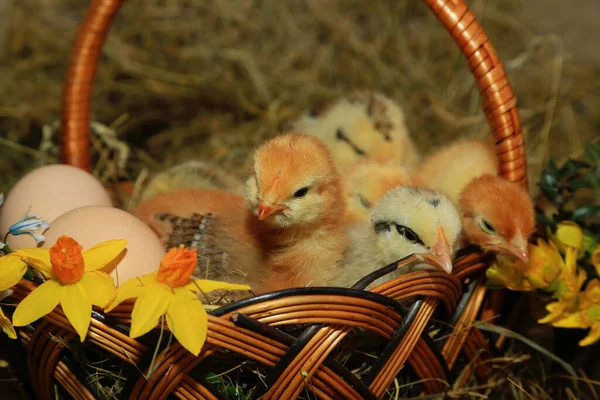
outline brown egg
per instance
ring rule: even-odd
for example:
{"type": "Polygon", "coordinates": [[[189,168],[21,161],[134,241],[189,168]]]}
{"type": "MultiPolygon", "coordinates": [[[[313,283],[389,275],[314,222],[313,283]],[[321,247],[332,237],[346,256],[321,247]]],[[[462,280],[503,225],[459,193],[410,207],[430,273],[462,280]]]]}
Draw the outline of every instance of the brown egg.
{"type": "Polygon", "coordinates": [[[160,265],[160,261],[166,253],[164,247],[156,235],[140,220],[134,216],[122,210],[113,207],[99,206],[87,206],[72,210],[56,218],[45,234],[46,239],[42,247],[47,248],[51,247],[61,235],[66,235],[71,237],[81,244],[84,250],[106,240],[117,239],[126,239],[128,242],[124,256],[102,270],[110,274],[117,286],[129,279],[156,271],[160,265]]]}
{"type": "MultiPolygon", "coordinates": [[[[38,216],[51,223],[54,219],[68,211],[84,206],[96,205],[101,206],[113,206],[109,195],[101,183],[91,174],[79,168],[67,165],[57,164],[35,169],[27,174],[16,183],[6,196],[4,204],[0,210],[0,241],[4,237],[10,226],[22,218],[30,206],[31,208],[29,214],[38,216]]],[[[36,247],[36,242],[30,235],[13,236],[9,235],[7,239],[8,245],[14,250],[27,247],[36,247]]]]}

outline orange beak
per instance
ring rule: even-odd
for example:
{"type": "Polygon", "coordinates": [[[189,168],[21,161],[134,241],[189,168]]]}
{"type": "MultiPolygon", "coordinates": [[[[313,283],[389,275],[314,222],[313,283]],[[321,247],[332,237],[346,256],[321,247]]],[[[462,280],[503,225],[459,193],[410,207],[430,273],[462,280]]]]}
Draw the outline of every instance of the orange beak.
{"type": "Polygon", "coordinates": [[[528,249],[528,242],[519,232],[510,242],[501,244],[495,246],[498,252],[510,255],[515,257],[528,264],[529,260],[528,249]]]}
{"type": "Polygon", "coordinates": [[[286,209],[286,207],[285,206],[274,204],[276,205],[269,204],[265,204],[261,202],[258,207],[258,217],[260,221],[264,220],[271,215],[277,214],[286,209]]]}
{"type": "Polygon", "coordinates": [[[419,254],[425,261],[427,263],[435,267],[437,267],[449,274],[451,274],[453,269],[452,260],[452,251],[450,246],[441,227],[438,227],[438,239],[436,243],[432,248],[430,253],[419,254]]]}

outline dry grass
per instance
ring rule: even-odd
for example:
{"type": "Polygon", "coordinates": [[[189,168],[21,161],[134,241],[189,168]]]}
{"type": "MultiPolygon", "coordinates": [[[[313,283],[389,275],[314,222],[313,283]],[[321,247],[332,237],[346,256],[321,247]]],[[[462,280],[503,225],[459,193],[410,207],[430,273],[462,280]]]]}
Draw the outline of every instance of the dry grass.
{"type": "MultiPolygon", "coordinates": [[[[249,151],[264,138],[279,133],[284,122],[310,106],[360,88],[378,89],[398,101],[407,110],[408,124],[419,146],[425,150],[457,137],[486,135],[487,129],[479,109],[479,98],[461,53],[425,5],[404,0],[353,0],[292,2],[244,0],[208,3],[179,0],[129,0],[122,8],[112,28],[98,73],[92,107],[94,121],[113,127],[118,137],[133,148],[124,176],[133,180],[144,167],[152,171],[192,158],[215,161],[241,175],[245,174],[249,151]]],[[[42,127],[59,119],[60,96],[71,40],[86,3],[73,0],[24,0],[16,2],[5,18],[12,23],[0,60],[0,158],[1,190],[6,190],[24,171],[43,163],[56,161],[58,133],[42,141],[42,127]]],[[[537,176],[541,162],[550,153],[560,158],[580,153],[586,141],[595,136],[600,117],[600,84],[592,67],[572,62],[557,37],[534,37],[518,15],[520,1],[510,0],[491,2],[476,0],[469,2],[496,46],[517,92],[524,129],[527,133],[532,179],[537,176]]],[[[120,172],[99,155],[103,180],[114,178],[120,172]]]]}
{"type": "MultiPolygon", "coordinates": [[[[179,0],[128,0],[115,20],[97,73],[92,109],[93,119],[101,124],[96,130],[92,141],[96,164],[95,172],[105,183],[122,176],[134,181],[144,168],[151,173],[192,158],[217,162],[242,177],[245,173],[249,154],[257,143],[280,132],[284,123],[317,102],[329,100],[359,88],[378,90],[398,101],[406,111],[408,125],[418,145],[425,151],[460,136],[485,136],[488,130],[479,107],[480,100],[462,55],[431,12],[422,3],[406,0],[335,0],[325,1],[236,0],[207,2],[179,0]],[[131,152],[124,170],[118,168],[119,153],[114,138],[128,144],[131,152]]],[[[0,191],[6,191],[27,169],[58,160],[59,132],[51,127],[59,120],[61,92],[71,41],[87,3],[79,0],[16,0],[0,17],[0,191]]],[[[597,67],[573,61],[557,36],[535,36],[517,13],[523,0],[473,1],[469,2],[504,62],[518,97],[523,128],[527,135],[531,182],[536,182],[542,163],[550,154],[560,160],[581,154],[586,142],[596,137],[600,124],[600,84],[597,67]]],[[[506,364],[521,364],[521,354],[518,350],[499,361],[498,376],[503,377],[495,387],[509,398],[550,398],[538,375],[525,366],[524,371],[505,374],[506,364]]],[[[477,398],[466,389],[452,395],[477,398]]],[[[396,392],[389,391],[392,399],[403,389],[400,382],[396,392]]]]}

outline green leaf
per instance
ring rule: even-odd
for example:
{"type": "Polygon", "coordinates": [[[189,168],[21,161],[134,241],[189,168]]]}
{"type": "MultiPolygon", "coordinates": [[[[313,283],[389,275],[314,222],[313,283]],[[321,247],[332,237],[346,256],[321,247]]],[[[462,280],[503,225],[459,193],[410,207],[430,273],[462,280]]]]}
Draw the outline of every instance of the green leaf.
{"type": "Polygon", "coordinates": [[[555,175],[558,173],[559,169],[554,159],[555,158],[550,158],[550,159],[548,162],[548,166],[551,172],[555,175]]]}
{"type": "Polygon", "coordinates": [[[587,179],[577,179],[576,180],[572,180],[567,184],[569,188],[576,189],[588,188],[591,186],[587,179]]]}
{"type": "Polygon", "coordinates": [[[589,169],[584,176],[584,180],[585,178],[591,187],[598,188],[600,187],[600,175],[598,171],[594,169],[589,169]]]}
{"type": "Polygon", "coordinates": [[[567,181],[571,178],[578,174],[578,170],[576,166],[573,164],[572,160],[568,160],[563,166],[560,170],[558,176],[561,181],[567,181]]]}
{"type": "Polygon", "coordinates": [[[600,212],[600,206],[593,206],[585,205],[587,206],[582,206],[574,210],[572,215],[573,221],[578,222],[583,222],[587,219],[593,217],[599,210],[600,212]]]}
{"type": "Polygon", "coordinates": [[[540,188],[544,194],[551,202],[555,202],[556,199],[558,194],[558,190],[556,187],[548,185],[547,183],[543,182],[538,182],[537,184],[540,188]]]}
{"type": "Polygon", "coordinates": [[[590,254],[593,253],[596,248],[598,244],[595,239],[591,236],[585,235],[584,233],[583,242],[583,248],[586,250],[584,251],[590,254]]]}
{"type": "Polygon", "coordinates": [[[585,152],[585,158],[595,163],[596,164],[600,163],[600,143],[596,143],[587,146],[585,152]]]}
{"type": "Polygon", "coordinates": [[[541,182],[542,182],[550,187],[552,187],[556,185],[556,176],[548,171],[544,170],[541,175],[541,182]]]}
{"type": "Polygon", "coordinates": [[[546,226],[552,226],[554,225],[554,221],[546,215],[544,214],[536,214],[535,219],[536,217],[536,220],[546,226]]]}

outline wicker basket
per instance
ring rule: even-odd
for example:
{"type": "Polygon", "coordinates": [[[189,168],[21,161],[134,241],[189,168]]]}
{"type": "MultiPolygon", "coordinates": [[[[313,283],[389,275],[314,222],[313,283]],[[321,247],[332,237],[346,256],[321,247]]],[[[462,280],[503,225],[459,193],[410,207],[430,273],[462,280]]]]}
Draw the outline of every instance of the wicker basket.
{"type": "MultiPolygon", "coordinates": [[[[195,357],[175,342],[158,350],[155,363],[158,367],[148,379],[142,373],[147,373],[156,343],[145,337],[135,341],[126,335],[133,303],[124,303],[106,315],[95,311],[85,345],[94,347],[97,354],[118,358],[133,367],[124,376],[127,382],[120,398],[135,399],[164,399],[173,395],[181,399],[223,399],[197,372],[211,370],[216,355],[247,360],[265,370],[264,389],[252,397],[268,399],[295,399],[305,390],[318,399],[381,399],[400,370],[409,371],[423,383],[413,386],[417,393],[443,393],[447,381],[456,388],[466,384],[473,371],[477,379],[485,382],[491,369],[485,361],[497,352],[503,338],[494,341],[472,325],[473,320],[497,313],[502,302],[501,292],[487,293],[482,274],[489,263],[489,258],[473,250],[458,256],[452,276],[443,273],[420,271],[387,282],[369,291],[361,290],[370,282],[395,268],[391,265],[365,278],[351,289],[333,288],[298,288],[262,295],[223,307],[210,314],[207,342],[199,356],[195,357]],[[344,338],[358,333],[382,338],[379,356],[366,376],[359,379],[335,357],[344,338]],[[433,341],[427,333],[435,319],[445,321],[444,340],[433,341]],[[406,310],[397,300],[408,298],[417,300],[406,310]],[[294,335],[275,326],[298,326],[294,335]]],[[[513,90],[503,67],[484,30],[462,0],[425,0],[464,53],[483,99],[482,106],[494,136],[502,177],[526,185],[525,149],[513,90]]],[[[122,0],[92,0],[87,15],[81,24],[73,49],[63,97],[63,162],[91,170],[89,147],[89,110],[93,81],[103,41],[122,0]]],[[[19,330],[19,339],[26,349],[26,366],[32,386],[39,400],[53,399],[55,382],[76,399],[92,399],[99,396],[72,361],[77,349],[66,349],[64,341],[76,335],[58,306],[54,311],[32,326],[19,330]]],[[[12,300],[18,302],[37,287],[36,283],[23,279],[14,289],[12,300]]],[[[412,255],[400,263],[413,262],[412,255]]]]}

